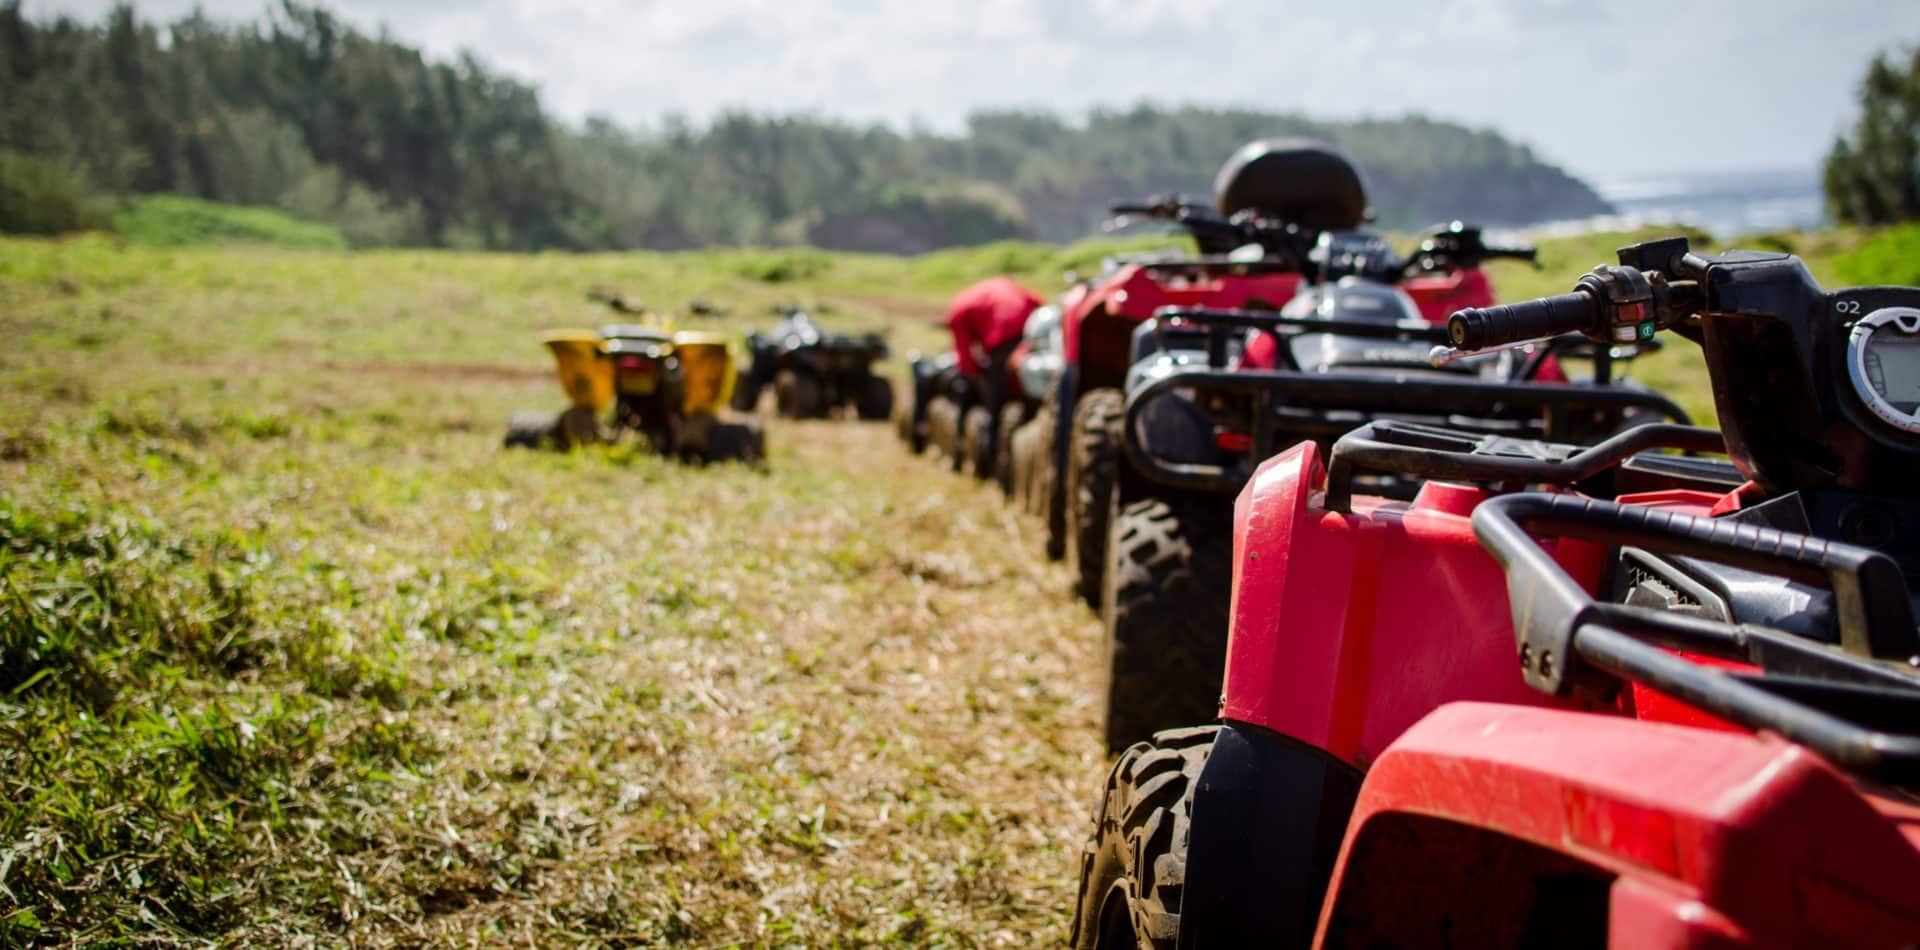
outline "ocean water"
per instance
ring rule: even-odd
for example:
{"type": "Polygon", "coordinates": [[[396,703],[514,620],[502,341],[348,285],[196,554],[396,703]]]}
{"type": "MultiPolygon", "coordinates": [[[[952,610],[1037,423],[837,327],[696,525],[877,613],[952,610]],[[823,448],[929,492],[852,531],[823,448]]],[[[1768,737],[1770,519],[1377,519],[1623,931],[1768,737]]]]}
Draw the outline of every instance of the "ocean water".
{"type": "Polygon", "coordinates": [[[1614,214],[1548,224],[1527,229],[1527,233],[1540,236],[1625,229],[1644,225],[1687,224],[1724,239],[1773,231],[1823,227],[1827,222],[1818,169],[1787,169],[1682,173],[1595,181],[1594,188],[1616,209],[1614,214]]]}

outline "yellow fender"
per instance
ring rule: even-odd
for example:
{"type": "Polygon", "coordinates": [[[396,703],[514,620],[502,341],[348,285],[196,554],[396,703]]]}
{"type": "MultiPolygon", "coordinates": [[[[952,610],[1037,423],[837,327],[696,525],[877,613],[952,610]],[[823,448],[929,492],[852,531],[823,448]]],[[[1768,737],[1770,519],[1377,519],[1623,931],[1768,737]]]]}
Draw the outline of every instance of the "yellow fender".
{"type": "Polygon", "coordinates": [[[721,334],[699,331],[681,331],[673,334],[674,351],[679,360],[684,386],[683,413],[688,415],[716,413],[730,401],[735,384],[734,362],[728,338],[721,334]]]}
{"type": "Polygon", "coordinates": [[[614,399],[614,374],[612,365],[605,357],[598,335],[589,330],[567,329],[542,334],[541,340],[554,356],[559,381],[572,406],[588,409],[597,416],[611,406],[614,399]]]}

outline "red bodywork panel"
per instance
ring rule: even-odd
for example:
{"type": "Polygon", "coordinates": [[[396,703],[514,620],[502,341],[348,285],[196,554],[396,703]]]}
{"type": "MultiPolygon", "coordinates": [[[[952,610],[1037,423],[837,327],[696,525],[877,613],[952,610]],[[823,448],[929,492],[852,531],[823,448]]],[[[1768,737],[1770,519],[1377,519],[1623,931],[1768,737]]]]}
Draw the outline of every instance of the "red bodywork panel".
{"type": "MultiPolygon", "coordinates": [[[[1351,515],[1324,509],[1326,473],[1319,449],[1305,443],[1264,463],[1237,500],[1232,628],[1224,687],[1223,718],[1259,726],[1325,750],[1366,772],[1321,920],[1321,940],[1333,945],[1423,943],[1441,927],[1461,945],[1508,943],[1539,881],[1585,876],[1600,895],[1599,913],[1613,947],[1910,946],[1920,942],[1920,807],[1858,786],[1800,746],[1751,734],[1638,685],[1607,705],[1584,707],[1531,690],[1519,675],[1505,576],[1474,538],[1469,517],[1486,492],[1466,486],[1430,482],[1411,505],[1356,494],[1351,515]]],[[[1562,540],[1549,546],[1572,577],[1594,590],[1600,580],[1606,548],[1562,540]]],[[[1703,492],[1671,491],[1619,498],[1628,503],[1705,516],[1727,501],[1703,492]]]]}
{"type": "Polygon", "coordinates": [[[1490,280],[1480,268],[1472,267],[1436,274],[1426,274],[1409,278],[1400,285],[1417,304],[1423,317],[1434,324],[1444,324],[1452,313],[1462,309],[1487,307],[1496,304],[1496,297],[1490,280]]]}
{"type": "MultiPolygon", "coordinates": [[[[1306,442],[1264,463],[1237,500],[1231,636],[1224,683],[1223,718],[1258,725],[1316,746],[1363,769],[1412,724],[1443,703],[1466,699],[1538,705],[1549,699],[1528,687],[1519,675],[1504,574],[1474,538],[1468,517],[1486,493],[1467,486],[1430,483],[1412,505],[1356,495],[1351,515],[1321,508],[1326,472],[1319,448],[1306,442]]],[[[1576,578],[1597,583],[1603,550],[1594,545],[1562,544],[1559,556],[1576,578]]]]}
{"type": "MultiPolygon", "coordinates": [[[[1363,770],[1409,726],[1444,703],[1463,701],[1569,706],[1536,691],[1520,678],[1505,575],[1472,534],[1470,515],[1488,493],[1470,486],[1431,481],[1411,504],[1355,494],[1350,515],[1323,508],[1326,471],[1319,447],[1307,442],[1264,463],[1237,500],[1231,636],[1223,690],[1223,718],[1254,724],[1305,741],[1363,770]]],[[[1637,685],[1603,709],[1662,722],[1731,729],[1719,719],[1637,685]]],[[[1549,542],[1571,577],[1596,590],[1604,569],[1605,547],[1577,541],[1549,542]]],[[[1620,502],[1705,516],[1721,499],[1709,493],[1681,490],[1620,497],[1620,502]]]]}
{"type": "MultiPolygon", "coordinates": [[[[1483,270],[1476,267],[1459,269],[1441,274],[1428,274],[1407,279],[1401,286],[1415,302],[1424,318],[1433,324],[1444,325],[1450,316],[1461,309],[1492,307],[1497,301],[1493,286],[1483,270]]],[[[1549,356],[1530,378],[1534,382],[1565,383],[1569,380],[1556,357],[1549,356]]]]}
{"type": "Polygon", "coordinates": [[[1299,274],[1281,273],[1238,274],[1194,272],[1192,277],[1162,268],[1157,271],[1141,264],[1125,264],[1098,284],[1076,286],[1064,297],[1062,311],[1064,358],[1071,364],[1081,361],[1083,324],[1096,315],[1119,320],[1127,327],[1114,352],[1106,352],[1114,346],[1095,344],[1087,359],[1117,364],[1104,367],[1117,377],[1125,374],[1128,357],[1127,344],[1132,327],[1148,319],[1159,309],[1167,306],[1232,308],[1255,307],[1278,308],[1293,298],[1303,278],[1299,274]]]}
{"type": "MultiPolygon", "coordinates": [[[[1352,909],[1369,905],[1368,890],[1396,888],[1391,860],[1406,868],[1440,856],[1399,853],[1383,860],[1364,844],[1375,829],[1404,825],[1408,817],[1431,819],[1537,845],[1610,876],[1605,922],[1612,947],[1828,946],[1911,947],[1920,934],[1920,808],[1867,793],[1805,749],[1773,738],[1510,705],[1458,703],[1437,710],[1409,730],[1377,761],[1362,788],[1342,849],[1321,931],[1392,925],[1358,920],[1352,909]]],[[[1493,886],[1455,854],[1443,856],[1459,887],[1493,886]]],[[[1349,943],[1352,932],[1330,942],[1349,943]]]]}

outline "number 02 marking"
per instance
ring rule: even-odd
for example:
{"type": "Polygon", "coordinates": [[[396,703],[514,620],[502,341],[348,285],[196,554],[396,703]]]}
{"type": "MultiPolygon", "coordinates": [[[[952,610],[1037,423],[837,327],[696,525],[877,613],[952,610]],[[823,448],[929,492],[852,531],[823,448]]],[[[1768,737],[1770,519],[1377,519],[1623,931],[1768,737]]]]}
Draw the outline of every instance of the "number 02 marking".
{"type": "Polygon", "coordinates": [[[1836,302],[1835,307],[1836,313],[1844,315],[1859,315],[1862,311],[1862,306],[1859,301],[1851,300],[1842,300],[1836,302]]]}

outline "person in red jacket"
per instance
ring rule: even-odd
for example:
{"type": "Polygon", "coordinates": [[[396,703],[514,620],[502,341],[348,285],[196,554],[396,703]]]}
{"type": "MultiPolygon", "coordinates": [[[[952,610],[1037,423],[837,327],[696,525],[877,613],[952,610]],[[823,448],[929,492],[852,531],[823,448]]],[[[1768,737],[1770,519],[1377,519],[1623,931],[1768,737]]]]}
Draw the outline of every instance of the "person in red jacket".
{"type": "Polygon", "coordinates": [[[955,298],[946,319],[953,337],[958,368],[962,375],[978,380],[994,370],[1003,370],[1006,357],[1021,339],[1027,319],[1043,302],[1040,297],[1011,279],[1000,275],[963,289],[955,298]]]}
{"type": "Polygon", "coordinates": [[[953,338],[958,373],[970,383],[970,403],[986,408],[988,421],[982,450],[991,459],[996,437],[997,419],[1009,392],[1009,359],[1022,342],[1026,321],[1043,302],[1038,295],[1003,275],[977,283],[957,293],[946,319],[953,338]]]}

